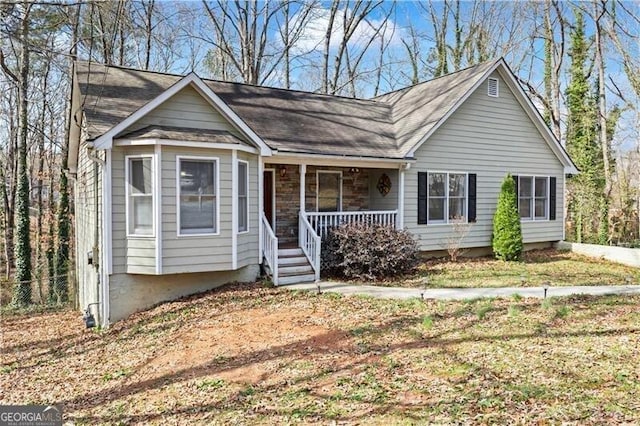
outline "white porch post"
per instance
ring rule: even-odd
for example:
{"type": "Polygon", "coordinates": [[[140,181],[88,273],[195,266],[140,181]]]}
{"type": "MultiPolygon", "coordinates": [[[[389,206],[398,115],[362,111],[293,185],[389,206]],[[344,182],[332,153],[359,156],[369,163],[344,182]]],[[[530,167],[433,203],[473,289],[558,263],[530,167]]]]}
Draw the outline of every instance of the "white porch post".
{"type": "Polygon", "coordinates": [[[262,227],[263,229],[262,216],[264,213],[264,186],[263,182],[264,174],[264,159],[261,155],[258,158],[258,174],[257,178],[258,186],[258,232],[259,246],[258,263],[261,264],[263,260],[263,234],[262,227]]]}
{"type": "Polygon", "coordinates": [[[299,166],[300,180],[300,210],[303,214],[306,210],[306,199],[305,188],[306,184],[305,180],[306,176],[306,164],[300,164],[299,166]]]}
{"type": "Polygon", "coordinates": [[[396,223],[396,229],[404,229],[404,209],[405,187],[405,169],[409,168],[409,164],[405,164],[399,168],[398,172],[399,180],[398,178],[399,183],[398,185],[399,189],[398,194],[398,203],[396,223]]]}

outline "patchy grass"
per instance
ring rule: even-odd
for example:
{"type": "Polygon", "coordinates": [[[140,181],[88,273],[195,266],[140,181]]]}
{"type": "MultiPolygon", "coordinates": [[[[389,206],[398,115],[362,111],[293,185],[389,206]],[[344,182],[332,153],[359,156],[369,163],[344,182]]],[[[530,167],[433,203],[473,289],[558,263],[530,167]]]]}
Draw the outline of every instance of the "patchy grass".
{"type": "Polygon", "coordinates": [[[414,276],[400,280],[396,279],[378,283],[383,286],[453,288],[490,287],[527,287],[548,285],[553,286],[618,285],[640,284],[640,269],[572,253],[568,251],[560,251],[553,249],[526,251],[521,262],[508,262],[496,260],[490,257],[470,258],[461,258],[456,263],[443,259],[433,259],[422,262],[414,276]]]}
{"type": "Polygon", "coordinates": [[[640,296],[550,298],[544,301],[523,298],[469,300],[457,302],[407,300],[395,301],[356,297],[336,297],[268,288],[256,284],[228,286],[200,296],[165,304],[118,323],[100,334],[84,330],[79,312],[49,312],[31,316],[2,316],[0,323],[3,334],[0,397],[4,404],[61,403],[68,421],[78,424],[219,424],[360,423],[383,424],[496,424],[606,424],[635,422],[640,408],[640,296]]]}

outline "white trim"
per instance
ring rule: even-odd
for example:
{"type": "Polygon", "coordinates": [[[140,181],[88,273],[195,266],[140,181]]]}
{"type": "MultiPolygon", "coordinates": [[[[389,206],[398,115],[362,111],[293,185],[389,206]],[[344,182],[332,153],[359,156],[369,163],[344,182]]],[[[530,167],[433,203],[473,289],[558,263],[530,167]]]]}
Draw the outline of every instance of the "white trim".
{"type": "Polygon", "coordinates": [[[460,171],[427,170],[427,204],[426,208],[427,218],[427,225],[451,225],[457,223],[467,224],[469,217],[469,172],[460,171]],[[465,192],[464,196],[465,200],[465,210],[464,221],[455,221],[449,219],[449,175],[457,175],[465,175],[465,192]],[[437,198],[444,198],[444,220],[429,221],[429,199],[431,198],[429,195],[429,174],[446,174],[446,179],[444,183],[445,191],[445,195],[437,198]]]}
{"type": "Polygon", "coordinates": [[[211,142],[204,142],[188,141],[168,139],[149,138],[141,139],[124,139],[117,139],[113,142],[115,146],[143,146],[154,145],[173,146],[195,148],[222,149],[229,150],[235,149],[239,151],[255,154],[260,153],[256,148],[240,144],[219,143],[211,142]]]}
{"type": "Polygon", "coordinates": [[[238,230],[237,232],[238,218],[238,200],[235,194],[237,193],[238,181],[237,154],[237,150],[232,150],[232,162],[231,160],[232,168],[232,197],[231,195],[232,209],[231,215],[232,223],[231,227],[232,247],[231,253],[232,255],[232,270],[237,270],[237,238],[238,230]]]}
{"type": "Polygon", "coordinates": [[[262,264],[263,256],[263,242],[262,229],[263,225],[261,216],[259,212],[263,212],[264,209],[263,204],[263,174],[264,166],[262,157],[258,157],[257,162],[258,164],[257,169],[258,177],[257,175],[258,189],[258,251],[258,264],[262,264]]]}
{"type": "Polygon", "coordinates": [[[294,165],[305,164],[309,166],[323,166],[350,167],[373,168],[396,169],[402,165],[408,163],[412,163],[416,161],[415,159],[397,159],[336,155],[301,153],[274,153],[274,156],[269,159],[269,164],[281,164],[294,165]]]}
{"type": "Polygon", "coordinates": [[[219,157],[184,155],[176,155],[176,235],[178,238],[193,237],[215,236],[220,235],[220,164],[219,157]],[[214,162],[214,191],[216,202],[215,232],[211,233],[190,233],[182,234],[180,231],[180,160],[210,161],[214,162]]]}
{"type": "MultiPolygon", "coordinates": [[[[154,212],[157,230],[156,233],[155,246],[155,256],[156,264],[155,268],[156,274],[162,274],[163,265],[162,264],[163,255],[162,238],[162,172],[154,173],[155,183],[155,188],[157,188],[158,197],[156,197],[154,208],[154,212]]],[[[162,154],[160,145],[156,145],[154,150],[155,156],[156,170],[161,171],[162,169],[162,154]]]]}
{"type": "Polygon", "coordinates": [[[398,192],[398,204],[397,208],[398,212],[396,222],[397,220],[396,228],[400,230],[404,228],[404,214],[405,182],[405,168],[401,166],[398,172],[399,189],[398,192]]]}
{"type": "MultiPolygon", "coordinates": [[[[306,181],[306,175],[307,165],[303,163],[299,165],[300,183],[299,193],[299,197],[300,203],[299,210],[304,213],[306,210],[306,187],[305,189],[306,181]]],[[[316,201],[317,199],[317,192],[316,194],[316,201]]],[[[317,203],[316,206],[317,209],[317,203]]]]}
{"type": "Polygon", "coordinates": [[[264,141],[225,104],[206,84],[203,80],[194,73],[191,73],[178,81],[155,98],[133,113],[95,140],[95,147],[102,149],[107,149],[111,148],[113,143],[112,138],[120,133],[162,104],[188,85],[192,85],[195,90],[202,96],[222,115],[235,127],[252,141],[260,150],[260,154],[264,156],[271,156],[271,150],[264,141]]]}
{"type": "Polygon", "coordinates": [[[499,96],[499,79],[493,77],[489,77],[487,80],[487,94],[489,97],[493,97],[498,98],[499,96]],[[495,82],[495,94],[491,94],[491,82],[495,82]]]}
{"type": "Polygon", "coordinates": [[[151,179],[152,186],[151,193],[152,200],[151,201],[152,208],[155,209],[157,194],[155,174],[158,172],[156,167],[155,154],[134,154],[125,156],[125,215],[126,223],[125,225],[127,238],[131,237],[147,239],[154,239],[156,235],[156,230],[155,215],[152,210],[152,232],[149,234],[136,234],[131,232],[130,225],[131,214],[130,209],[130,195],[129,191],[130,183],[130,160],[133,159],[147,158],[151,159],[152,174],[151,179]]]}
{"type": "Polygon", "coordinates": [[[343,184],[343,171],[327,170],[316,170],[316,212],[319,212],[319,205],[318,201],[319,195],[319,174],[339,174],[339,199],[338,212],[342,212],[342,202],[343,192],[342,188],[343,184]]]}
{"type": "MultiPolygon", "coordinates": [[[[236,191],[237,203],[239,207],[240,194],[239,193],[239,181],[240,177],[239,168],[240,163],[244,163],[246,167],[246,195],[246,223],[247,229],[242,231],[238,229],[237,232],[239,234],[245,234],[250,232],[250,205],[249,201],[250,187],[250,175],[249,171],[250,169],[250,165],[249,161],[245,160],[237,159],[236,163],[236,167],[238,167],[238,184],[236,187],[236,191]]],[[[238,210],[238,219],[239,217],[239,208],[238,210]]],[[[238,228],[239,226],[239,220],[238,222],[238,228]]]]}
{"type": "MultiPolygon", "coordinates": [[[[533,175],[525,174],[523,175],[518,175],[518,183],[517,204],[520,221],[524,223],[531,222],[546,222],[550,221],[550,175],[533,175]],[[531,217],[521,217],[519,212],[520,198],[519,194],[521,186],[520,182],[522,177],[527,178],[531,178],[532,182],[531,189],[532,193],[530,199],[530,209],[531,217]],[[542,178],[546,179],[546,193],[545,214],[545,218],[536,218],[535,213],[535,178],[542,178]]],[[[521,197],[524,198],[528,197],[521,197]]]]}
{"type": "MultiPolygon", "coordinates": [[[[272,229],[275,234],[276,231],[276,223],[277,219],[276,208],[276,168],[265,168],[263,171],[272,173],[272,219],[272,229]]],[[[264,210],[263,205],[262,204],[262,209],[264,210]]],[[[263,188],[261,186],[261,191],[263,188]]]]}
{"type": "Polygon", "coordinates": [[[104,203],[103,208],[104,235],[103,237],[104,243],[103,245],[107,254],[106,264],[107,274],[113,274],[113,250],[112,246],[113,238],[112,215],[112,150],[105,150],[105,165],[103,173],[105,177],[104,189],[103,190],[104,203]]]}
{"type": "MultiPolygon", "coordinates": [[[[566,239],[566,214],[567,210],[566,205],[566,174],[563,174],[563,180],[562,191],[563,195],[562,212],[562,240],[565,241],[566,239]]],[[[557,198],[557,187],[556,189],[556,200],[557,198]]],[[[557,209],[557,204],[556,206],[556,211],[557,209]]]]}
{"type": "Polygon", "coordinates": [[[111,232],[111,221],[110,223],[111,209],[110,199],[111,193],[111,170],[107,171],[106,165],[111,165],[111,151],[105,150],[105,161],[102,166],[102,210],[103,214],[102,221],[102,233],[101,237],[102,247],[102,259],[99,276],[101,280],[100,287],[101,294],[98,299],[102,304],[101,321],[101,326],[105,328],[109,326],[110,320],[109,315],[110,311],[109,298],[110,300],[109,287],[110,270],[109,272],[110,252],[111,242],[106,241],[111,232]]]}

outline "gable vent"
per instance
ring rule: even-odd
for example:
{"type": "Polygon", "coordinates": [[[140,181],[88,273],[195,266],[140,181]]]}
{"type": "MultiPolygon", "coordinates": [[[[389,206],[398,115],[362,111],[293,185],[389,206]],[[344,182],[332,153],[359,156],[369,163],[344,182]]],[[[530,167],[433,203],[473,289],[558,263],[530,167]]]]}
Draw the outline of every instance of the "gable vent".
{"type": "Polygon", "coordinates": [[[499,88],[498,84],[499,82],[497,78],[489,78],[488,81],[488,96],[493,97],[498,97],[499,93],[499,88]]]}

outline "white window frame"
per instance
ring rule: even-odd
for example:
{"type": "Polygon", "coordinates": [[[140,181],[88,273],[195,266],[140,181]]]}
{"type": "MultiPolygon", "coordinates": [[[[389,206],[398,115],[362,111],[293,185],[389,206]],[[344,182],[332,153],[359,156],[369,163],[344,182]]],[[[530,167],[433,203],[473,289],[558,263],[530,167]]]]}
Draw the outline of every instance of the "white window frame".
{"type": "Polygon", "coordinates": [[[489,77],[487,80],[487,95],[490,97],[499,97],[499,78],[489,77]],[[491,93],[490,89],[492,80],[493,82],[494,80],[496,90],[495,95],[491,93]]]}
{"type": "Polygon", "coordinates": [[[469,211],[469,173],[461,171],[427,171],[427,225],[448,225],[456,223],[464,224],[468,223],[469,211]],[[449,219],[449,175],[457,175],[455,174],[465,175],[465,192],[464,196],[465,200],[465,213],[464,220],[457,221],[449,219]],[[446,176],[445,182],[444,211],[444,220],[431,220],[429,216],[429,199],[431,198],[429,195],[429,176],[432,174],[445,174],[446,176]]]}
{"type": "Polygon", "coordinates": [[[340,171],[332,170],[316,170],[316,211],[319,212],[319,181],[320,183],[319,174],[339,174],[339,199],[338,212],[342,212],[343,202],[343,172],[339,170],[340,171]]]}
{"type": "Polygon", "coordinates": [[[219,157],[201,156],[191,156],[177,155],[176,158],[176,233],[177,237],[192,237],[215,236],[220,235],[220,164],[219,157]],[[180,197],[181,193],[180,186],[180,174],[181,170],[180,163],[182,160],[191,161],[209,161],[214,162],[215,176],[214,189],[215,187],[215,201],[216,217],[214,218],[215,226],[215,232],[191,233],[181,233],[180,224],[180,197]]]}
{"type": "Polygon", "coordinates": [[[249,169],[249,162],[245,160],[238,160],[236,165],[238,173],[238,182],[235,193],[236,193],[238,209],[238,219],[239,217],[240,196],[239,189],[240,187],[239,182],[241,177],[239,164],[242,163],[246,166],[245,173],[246,183],[245,187],[246,189],[246,193],[244,196],[246,200],[246,229],[240,231],[240,220],[238,220],[237,231],[238,234],[244,234],[250,232],[250,222],[249,199],[249,180],[250,176],[249,169]]]}
{"type": "Polygon", "coordinates": [[[133,155],[125,155],[125,219],[126,233],[127,237],[146,238],[150,239],[155,238],[156,232],[156,216],[155,212],[156,206],[157,191],[156,182],[156,163],[154,154],[137,154],[133,155]],[[149,234],[135,234],[130,228],[130,220],[133,213],[129,210],[132,208],[129,198],[135,195],[130,193],[130,180],[131,176],[130,159],[143,159],[147,158],[151,160],[151,185],[152,227],[152,232],[149,234]]]}
{"type": "MultiPolygon", "coordinates": [[[[517,199],[518,213],[521,221],[528,222],[540,222],[549,221],[550,197],[550,176],[532,175],[518,175],[518,190],[517,199]],[[535,180],[541,178],[546,180],[546,193],[545,214],[544,218],[536,218],[535,211],[535,180]],[[521,180],[523,178],[530,178],[532,182],[531,191],[532,191],[529,203],[530,213],[530,217],[521,217],[519,209],[520,205],[520,198],[529,198],[520,196],[521,180]]],[[[542,199],[539,196],[538,199],[542,199]]]]}

